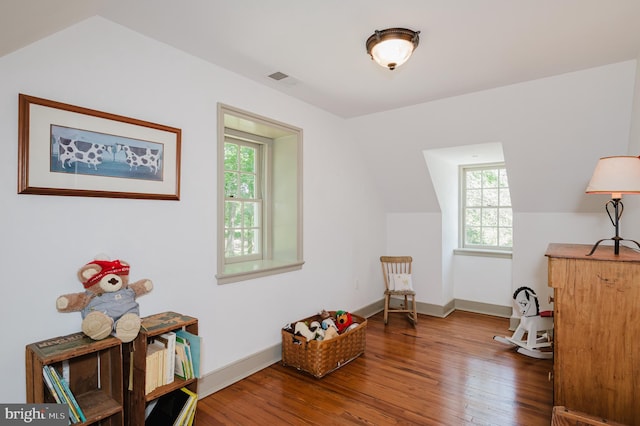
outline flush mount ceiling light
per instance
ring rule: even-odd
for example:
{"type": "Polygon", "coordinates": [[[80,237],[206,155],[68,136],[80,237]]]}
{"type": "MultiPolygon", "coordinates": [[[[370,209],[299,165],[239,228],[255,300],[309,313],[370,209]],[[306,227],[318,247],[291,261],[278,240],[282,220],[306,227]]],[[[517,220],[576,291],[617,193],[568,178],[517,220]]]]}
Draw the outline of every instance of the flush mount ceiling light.
{"type": "Polygon", "coordinates": [[[391,29],[377,30],[367,40],[366,45],[367,53],[380,65],[392,70],[406,62],[417,47],[419,42],[419,35],[420,31],[414,31],[403,28],[389,28],[391,29]]]}

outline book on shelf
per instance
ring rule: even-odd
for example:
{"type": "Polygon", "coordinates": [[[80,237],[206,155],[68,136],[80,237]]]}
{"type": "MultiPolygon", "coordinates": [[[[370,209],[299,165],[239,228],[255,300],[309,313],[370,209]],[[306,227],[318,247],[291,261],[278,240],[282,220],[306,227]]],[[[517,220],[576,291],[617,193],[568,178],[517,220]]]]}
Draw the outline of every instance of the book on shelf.
{"type": "MultiPolygon", "coordinates": [[[[48,390],[58,404],[67,404],[66,401],[61,400],[61,390],[56,387],[51,376],[51,373],[47,365],[45,365],[42,372],[44,381],[48,390]]],[[[72,415],[72,411],[68,406],[69,416],[69,424],[73,424],[72,415]]]]}
{"type": "Polygon", "coordinates": [[[157,398],[155,405],[145,420],[145,425],[150,426],[173,426],[180,415],[185,405],[189,403],[190,395],[180,389],[163,395],[157,398]]]}
{"type": "Polygon", "coordinates": [[[61,377],[53,366],[43,366],[43,373],[45,368],[49,374],[49,378],[54,388],[58,394],[60,401],[68,405],[71,423],[77,423],[86,421],[86,418],[83,412],[65,380],[61,377]]]}
{"type": "MultiPolygon", "coordinates": [[[[192,379],[194,377],[193,370],[193,366],[191,350],[190,343],[188,340],[183,338],[184,349],[186,357],[185,365],[186,365],[188,379],[192,379]]],[[[181,337],[177,335],[177,339],[180,339],[181,337]]]]}
{"type": "Polygon", "coordinates": [[[200,371],[201,347],[202,337],[189,332],[185,330],[179,330],[175,332],[177,337],[181,337],[188,342],[191,358],[191,363],[193,371],[193,377],[197,378],[201,378],[200,371]]]}
{"type": "Polygon", "coordinates": [[[86,418],[76,399],[69,386],[67,382],[63,377],[59,377],[60,381],[67,396],[71,403],[74,410],[78,417],[81,422],[85,422],[86,418]]]}
{"type": "Polygon", "coordinates": [[[192,426],[194,422],[196,413],[197,398],[196,400],[193,404],[188,418],[187,421],[187,426],[192,426]]]}
{"type": "Polygon", "coordinates": [[[176,334],[173,332],[168,332],[155,337],[156,341],[161,342],[166,347],[165,378],[165,385],[174,382],[175,360],[175,354],[176,334]]]}
{"type": "MultiPolygon", "coordinates": [[[[176,333],[176,357],[180,359],[180,363],[182,366],[182,374],[176,374],[181,378],[186,380],[194,378],[191,351],[189,341],[176,333]]],[[[176,369],[178,366],[178,361],[176,361],[176,369]]]]}
{"type": "Polygon", "coordinates": [[[168,348],[164,343],[158,340],[156,340],[151,343],[151,346],[156,346],[158,349],[157,379],[157,386],[161,386],[167,384],[166,377],[166,365],[168,348]]]}
{"type": "Polygon", "coordinates": [[[57,376],[56,370],[51,366],[46,366],[46,364],[43,368],[43,373],[44,371],[48,376],[51,381],[61,403],[68,405],[69,417],[70,423],[78,423],[79,419],[76,414],[72,408],[69,400],[65,396],[64,391],[61,385],[57,376]]]}
{"type": "Polygon", "coordinates": [[[176,341],[175,355],[174,366],[174,375],[181,379],[186,380],[186,368],[185,364],[186,356],[183,346],[176,341]]]}
{"type": "Polygon", "coordinates": [[[164,370],[164,366],[163,361],[164,357],[163,353],[167,350],[164,345],[153,342],[147,346],[145,378],[145,394],[148,394],[163,384],[164,370]]]}
{"type": "Polygon", "coordinates": [[[52,381],[52,379],[47,365],[43,366],[43,376],[45,384],[50,393],[56,402],[56,403],[61,404],[63,403],[58,392],[58,391],[52,381]]]}
{"type": "Polygon", "coordinates": [[[188,426],[193,423],[193,417],[195,417],[195,411],[197,403],[197,394],[189,389],[183,387],[179,390],[190,396],[184,404],[177,419],[174,421],[173,426],[188,426]]]}

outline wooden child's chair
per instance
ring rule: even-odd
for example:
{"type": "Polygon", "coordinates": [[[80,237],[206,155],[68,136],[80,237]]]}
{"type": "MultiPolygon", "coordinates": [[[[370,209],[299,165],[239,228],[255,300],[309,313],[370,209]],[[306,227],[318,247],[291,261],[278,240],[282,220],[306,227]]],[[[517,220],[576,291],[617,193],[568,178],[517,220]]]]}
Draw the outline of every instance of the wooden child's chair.
{"type": "Polygon", "coordinates": [[[416,306],[415,293],[412,282],[412,256],[381,256],[380,258],[385,286],[384,297],[384,320],[385,326],[388,322],[388,313],[408,313],[407,317],[415,327],[418,320],[416,306]],[[398,298],[399,296],[404,301],[398,306],[391,306],[392,298],[398,298]]]}

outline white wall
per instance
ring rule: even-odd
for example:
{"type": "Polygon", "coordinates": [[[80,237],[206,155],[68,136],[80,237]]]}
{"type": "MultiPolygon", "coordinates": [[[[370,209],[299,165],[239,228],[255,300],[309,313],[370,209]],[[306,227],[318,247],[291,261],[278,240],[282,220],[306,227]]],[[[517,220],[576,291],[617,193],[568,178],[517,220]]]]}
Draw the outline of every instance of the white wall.
{"type": "MultiPolygon", "coordinates": [[[[418,296],[416,299],[420,301],[438,305],[443,305],[446,301],[443,287],[441,250],[434,249],[442,241],[441,220],[441,215],[430,213],[415,213],[399,215],[388,214],[386,228],[387,248],[384,254],[401,256],[408,255],[413,257],[412,271],[414,288],[418,296]]],[[[382,274],[380,270],[380,280],[382,280],[382,274]]]]}
{"type": "Polygon", "coordinates": [[[378,256],[385,251],[385,219],[378,194],[347,134],[343,120],[100,18],[94,17],[0,59],[0,142],[3,151],[0,170],[0,196],[2,204],[0,227],[0,268],[3,272],[4,303],[0,315],[7,339],[0,355],[1,364],[6,367],[0,387],[0,402],[23,402],[25,397],[24,347],[27,343],[79,331],[80,313],[57,313],[54,302],[60,294],[83,291],[75,272],[95,255],[103,252],[132,263],[131,280],[147,277],[154,281],[155,290],[139,299],[142,315],[171,310],[198,317],[204,341],[203,368],[205,374],[279,343],[281,326],[325,308],[355,310],[382,299],[378,256]],[[182,188],[180,201],[167,201],[27,195],[17,195],[17,93],[25,94],[182,128],[182,188]],[[304,266],[301,271],[220,286],[216,282],[216,103],[224,103],[304,129],[304,266]]]}
{"type": "Polygon", "coordinates": [[[454,274],[452,282],[453,295],[454,299],[504,306],[511,306],[512,302],[512,260],[504,258],[472,256],[466,255],[453,255],[453,266],[454,274]]]}
{"type": "MultiPolygon", "coordinates": [[[[369,166],[378,170],[375,178],[382,189],[388,217],[388,236],[404,254],[423,253],[439,256],[443,246],[441,238],[422,238],[426,234],[435,235],[434,226],[451,218],[440,219],[440,206],[424,162],[420,160],[425,149],[439,149],[498,141],[502,143],[509,177],[514,216],[514,254],[511,264],[489,260],[462,258],[452,261],[453,276],[448,268],[447,256],[453,257],[452,251],[442,252],[442,262],[429,262],[428,288],[418,292],[418,301],[445,304],[453,297],[471,297],[483,302],[509,305],[513,289],[529,284],[542,292],[546,292],[546,266],[544,253],[549,242],[591,243],[612,235],[610,224],[602,209],[607,197],[590,195],[583,193],[599,157],[610,155],[624,155],[628,148],[634,84],[636,76],[636,61],[629,61],[441,100],[357,118],[349,122],[369,166]],[[487,285],[482,296],[476,291],[476,281],[487,285]],[[505,287],[505,270],[511,272],[510,289],[505,287]],[[395,236],[398,228],[405,229],[412,223],[411,231],[395,236]],[[443,288],[441,284],[449,281],[448,276],[457,288],[443,288]],[[422,224],[414,218],[424,217],[422,224]]],[[[640,210],[626,209],[622,225],[631,230],[640,214],[640,210]]]]}
{"type": "MultiPolygon", "coordinates": [[[[605,197],[602,211],[597,213],[516,213],[514,220],[520,230],[514,241],[513,264],[513,287],[527,286],[533,288],[539,296],[540,305],[542,310],[551,309],[548,299],[552,292],[548,286],[547,259],[544,255],[550,243],[566,243],[592,245],[602,238],[608,238],[614,236],[614,230],[604,210],[605,197]]],[[[640,214],[640,210],[636,209],[627,211],[627,217],[623,218],[622,222],[636,221],[640,214]]],[[[629,238],[633,235],[634,231],[630,231],[629,238]]],[[[613,250],[609,245],[608,249],[613,250]]]]}
{"type": "MultiPolygon", "coordinates": [[[[634,90],[633,104],[631,125],[629,147],[627,154],[630,155],[640,155],[640,67],[637,67],[636,70],[634,90]]],[[[640,56],[636,59],[640,61],[640,56]]]]}

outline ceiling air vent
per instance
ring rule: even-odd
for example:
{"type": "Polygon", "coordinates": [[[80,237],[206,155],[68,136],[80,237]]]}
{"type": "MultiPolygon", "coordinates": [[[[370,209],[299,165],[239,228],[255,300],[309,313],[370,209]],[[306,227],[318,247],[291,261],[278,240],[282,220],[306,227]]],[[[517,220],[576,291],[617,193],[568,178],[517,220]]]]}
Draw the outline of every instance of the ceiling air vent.
{"type": "Polygon", "coordinates": [[[288,77],[288,75],[281,72],[276,72],[268,76],[269,77],[277,81],[279,81],[288,77]]]}

